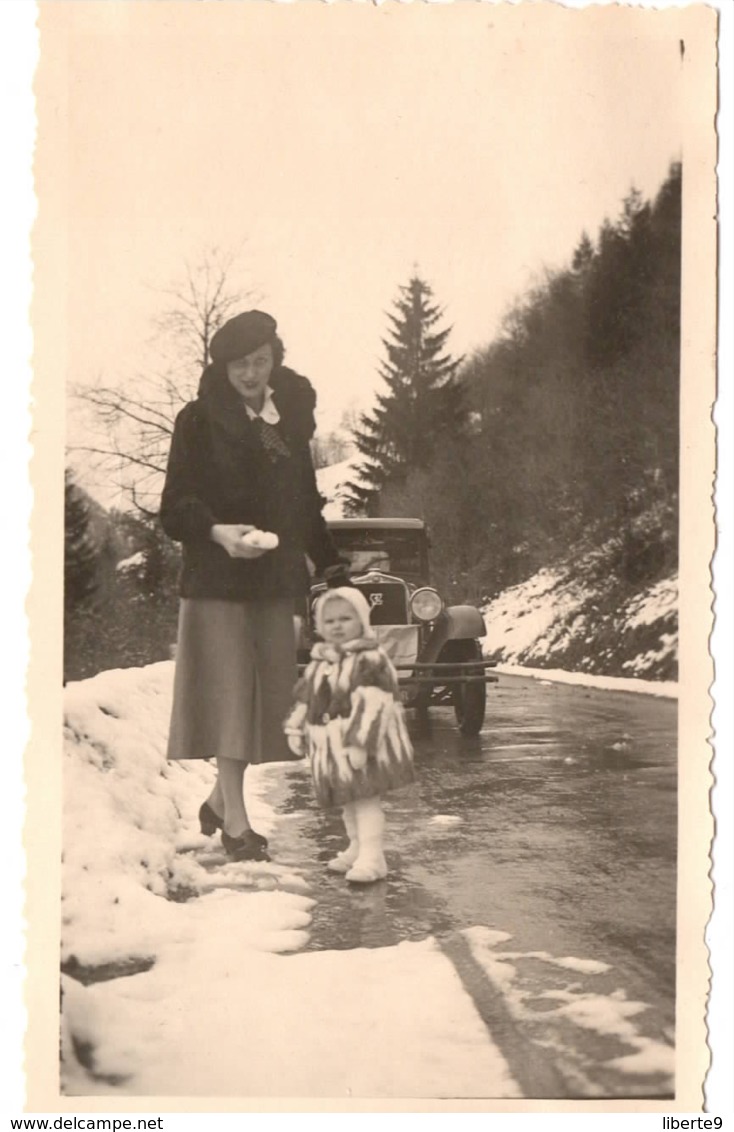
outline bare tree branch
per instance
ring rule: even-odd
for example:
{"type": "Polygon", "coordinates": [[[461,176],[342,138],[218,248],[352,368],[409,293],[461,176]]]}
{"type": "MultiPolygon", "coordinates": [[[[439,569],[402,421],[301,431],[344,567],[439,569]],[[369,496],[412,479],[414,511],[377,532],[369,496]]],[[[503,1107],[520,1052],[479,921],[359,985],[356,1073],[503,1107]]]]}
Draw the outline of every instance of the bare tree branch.
{"type": "Polygon", "coordinates": [[[89,415],[89,442],[69,449],[91,458],[108,483],[122,492],[137,511],[149,516],[156,513],[175,419],[182,406],[193,397],[200,372],[208,362],[211,337],[231,315],[256,300],[252,292],[235,286],[236,254],[213,248],[194,262],[186,261],[182,279],[161,291],[171,303],[154,321],[157,347],[169,364],[151,370],[151,374],[133,375],[124,385],[117,387],[101,381],[90,387],[77,387],[73,394],[79,409],[89,415]]]}

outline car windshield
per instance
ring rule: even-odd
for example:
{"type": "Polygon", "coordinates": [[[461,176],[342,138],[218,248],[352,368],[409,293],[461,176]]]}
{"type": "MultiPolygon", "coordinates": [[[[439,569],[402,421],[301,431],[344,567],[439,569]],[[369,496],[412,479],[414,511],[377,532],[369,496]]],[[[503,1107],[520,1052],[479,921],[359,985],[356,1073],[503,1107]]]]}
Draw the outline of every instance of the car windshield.
{"type": "Polygon", "coordinates": [[[378,530],[342,529],[331,529],[332,537],[340,553],[349,559],[351,571],[357,574],[373,570],[379,570],[417,583],[426,581],[426,565],[424,555],[424,533],[420,530],[378,530]]]}

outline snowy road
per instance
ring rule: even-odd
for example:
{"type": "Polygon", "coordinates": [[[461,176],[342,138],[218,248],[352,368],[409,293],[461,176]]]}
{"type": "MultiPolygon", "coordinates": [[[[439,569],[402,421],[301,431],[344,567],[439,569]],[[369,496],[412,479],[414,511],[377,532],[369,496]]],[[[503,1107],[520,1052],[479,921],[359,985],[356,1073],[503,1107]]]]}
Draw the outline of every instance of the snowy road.
{"type": "Polygon", "coordinates": [[[666,1094],[671,1086],[675,975],[676,701],[505,676],[491,692],[485,730],[476,741],[458,737],[449,711],[435,711],[431,735],[415,738],[420,780],[414,788],[389,802],[389,881],[356,891],[322,869],[338,844],[339,824],[312,807],[305,771],[298,765],[273,778],[282,785],[272,800],[279,817],[272,844],[276,860],[301,864],[316,899],[309,949],[377,947],[434,936],[443,944],[486,1022],[503,1018],[504,1052],[525,1094],[666,1094]]]}
{"type": "Polygon", "coordinates": [[[434,713],[432,733],[416,738],[418,783],[388,801],[390,877],[384,882],[357,890],[323,868],[340,839],[337,819],[314,808],[305,764],[272,764],[247,772],[252,819],[271,839],[272,864],[228,861],[217,839],[201,836],[196,815],[214,775],[208,763],[169,764],[165,755],[174,665],[111,671],[65,689],[62,1089],[67,1095],[422,1097],[663,1097],[673,1089],[676,704],[670,699],[505,676],[491,694],[486,729],[476,741],[459,738],[448,711],[434,713]]]}

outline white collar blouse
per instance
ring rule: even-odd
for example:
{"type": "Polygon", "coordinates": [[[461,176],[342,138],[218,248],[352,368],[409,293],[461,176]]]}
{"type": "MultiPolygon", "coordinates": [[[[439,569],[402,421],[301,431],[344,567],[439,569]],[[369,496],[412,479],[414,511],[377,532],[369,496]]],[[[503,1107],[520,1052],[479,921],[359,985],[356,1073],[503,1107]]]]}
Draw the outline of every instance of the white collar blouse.
{"type": "Polygon", "coordinates": [[[280,421],[280,416],[273,399],[273,392],[271,386],[266,386],[264,402],[261,410],[258,412],[245,403],[245,408],[250,420],[256,420],[258,417],[268,424],[275,425],[280,421]]]}

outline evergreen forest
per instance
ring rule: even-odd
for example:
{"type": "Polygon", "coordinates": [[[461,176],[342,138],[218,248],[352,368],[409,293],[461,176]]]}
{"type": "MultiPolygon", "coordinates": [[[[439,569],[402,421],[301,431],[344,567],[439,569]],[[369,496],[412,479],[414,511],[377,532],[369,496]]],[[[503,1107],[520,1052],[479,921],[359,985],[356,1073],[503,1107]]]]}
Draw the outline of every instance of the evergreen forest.
{"type": "Polygon", "coordinates": [[[677,569],[681,211],[681,167],[676,163],[652,202],[630,190],[615,221],[606,221],[594,237],[582,232],[569,265],[547,274],[508,311],[498,337],[457,365],[448,353],[448,330],[438,333],[440,310],[429,301],[422,336],[416,327],[420,312],[406,304],[406,294],[432,297],[428,285],[416,278],[403,288],[387,340],[386,389],[373,413],[364,415],[355,435],[362,488],[350,494],[352,513],[418,515],[430,524],[438,583],[464,598],[483,602],[566,555],[607,543],[603,569],[638,590],[677,569]],[[401,458],[412,446],[417,458],[401,458]]]}

